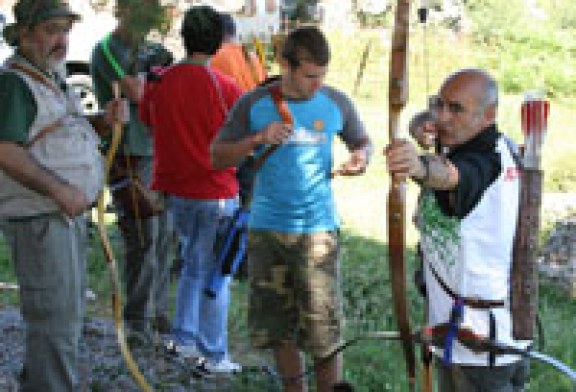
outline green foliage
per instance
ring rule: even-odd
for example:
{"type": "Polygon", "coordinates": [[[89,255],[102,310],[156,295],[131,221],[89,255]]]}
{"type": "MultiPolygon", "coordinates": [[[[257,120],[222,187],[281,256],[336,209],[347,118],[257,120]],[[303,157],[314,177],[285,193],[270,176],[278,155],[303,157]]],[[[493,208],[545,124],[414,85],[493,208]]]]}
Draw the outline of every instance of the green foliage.
{"type": "MultiPolygon", "coordinates": [[[[539,316],[542,320],[544,335],[544,347],[538,347],[537,349],[549,354],[567,364],[574,369],[576,365],[576,331],[574,327],[574,316],[576,312],[576,300],[567,299],[565,294],[557,288],[541,283],[539,297],[539,316]]],[[[561,392],[573,390],[574,384],[565,376],[560,375],[550,367],[533,361],[531,368],[529,391],[540,391],[561,392]]]]}
{"type": "Polygon", "coordinates": [[[491,45],[500,43],[503,37],[510,31],[522,31],[523,0],[510,0],[506,1],[496,0],[476,0],[465,2],[467,14],[473,25],[473,33],[476,39],[479,43],[491,45]]]}
{"type": "MultiPolygon", "coordinates": [[[[0,282],[14,284],[12,283],[16,283],[16,278],[13,266],[10,259],[10,253],[5,240],[0,231],[0,282]]],[[[15,290],[7,290],[1,291],[0,289],[0,308],[4,306],[13,304],[17,302],[18,298],[18,292],[15,290]]]]}
{"type": "Polygon", "coordinates": [[[356,15],[359,25],[363,28],[379,28],[390,27],[393,23],[393,14],[389,11],[391,10],[387,10],[378,14],[374,14],[361,11],[357,11],[356,15]]]}
{"type": "Polygon", "coordinates": [[[166,33],[170,27],[170,22],[166,8],[166,6],[162,6],[160,0],[117,0],[117,14],[122,18],[124,22],[129,28],[134,37],[137,37],[137,41],[142,41],[148,34],[151,30],[156,30],[162,34],[166,33]]]}
{"type": "MultiPolygon", "coordinates": [[[[558,0],[540,0],[538,5],[544,10],[549,17],[550,23],[556,28],[562,30],[573,31],[576,27],[576,4],[574,1],[558,0]]],[[[575,44],[574,39],[572,39],[572,43],[575,44]]]]}
{"type": "Polygon", "coordinates": [[[536,87],[550,97],[565,98],[576,94],[576,43],[574,39],[576,35],[576,3],[564,1],[541,2],[540,8],[531,8],[526,6],[526,2],[522,0],[480,0],[466,2],[467,15],[471,21],[471,35],[478,46],[485,53],[492,53],[495,57],[480,58],[479,66],[491,65],[499,76],[501,88],[508,93],[519,93],[536,87]]]}
{"type": "Polygon", "coordinates": [[[576,161],[573,160],[569,161],[565,160],[566,157],[562,157],[554,161],[551,168],[547,171],[545,179],[544,188],[547,190],[559,192],[568,192],[574,190],[576,182],[576,161]]]}

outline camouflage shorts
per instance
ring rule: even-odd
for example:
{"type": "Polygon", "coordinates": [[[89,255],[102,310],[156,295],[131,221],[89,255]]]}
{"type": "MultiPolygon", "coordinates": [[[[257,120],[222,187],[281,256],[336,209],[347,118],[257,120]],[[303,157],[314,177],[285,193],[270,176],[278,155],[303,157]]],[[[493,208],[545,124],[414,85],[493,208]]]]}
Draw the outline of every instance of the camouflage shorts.
{"type": "Polygon", "coordinates": [[[312,353],[315,357],[325,357],[341,342],[342,314],[342,302],[340,290],[338,235],[336,231],[307,234],[292,234],[264,231],[253,231],[249,234],[248,247],[248,255],[249,263],[248,272],[250,284],[249,326],[252,345],[257,348],[275,348],[283,341],[294,340],[300,348],[312,353]]]}

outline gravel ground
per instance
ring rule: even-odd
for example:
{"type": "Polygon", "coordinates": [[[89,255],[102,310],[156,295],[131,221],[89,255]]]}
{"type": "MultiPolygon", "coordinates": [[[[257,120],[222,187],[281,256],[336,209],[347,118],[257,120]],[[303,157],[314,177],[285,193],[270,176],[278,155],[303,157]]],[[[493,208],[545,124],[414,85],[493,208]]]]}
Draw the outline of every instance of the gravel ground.
{"type": "MultiPolygon", "coordinates": [[[[239,375],[231,376],[204,376],[196,370],[193,362],[183,360],[167,354],[163,350],[151,348],[140,348],[132,351],[136,361],[155,391],[183,392],[188,391],[216,391],[220,392],[231,391],[278,391],[276,380],[261,367],[256,366],[248,367],[239,375]]],[[[81,359],[80,370],[82,391],[107,392],[137,392],[139,389],[127,370],[119,350],[112,320],[108,319],[91,319],[86,321],[81,347],[81,359]]],[[[18,308],[7,307],[0,309],[0,380],[0,392],[18,392],[17,376],[21,368],[24,351],[24,326],[18,308]]],[[[162,338],[157,337],[159,344],[162,338]]]]}

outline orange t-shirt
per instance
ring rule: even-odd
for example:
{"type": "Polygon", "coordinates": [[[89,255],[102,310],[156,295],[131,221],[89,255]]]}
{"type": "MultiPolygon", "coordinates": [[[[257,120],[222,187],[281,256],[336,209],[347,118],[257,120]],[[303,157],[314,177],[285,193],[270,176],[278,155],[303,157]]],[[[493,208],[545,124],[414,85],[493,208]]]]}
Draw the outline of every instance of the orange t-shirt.
{"type": "Polygon", "coordinates": [[[266,71],[256,55],[250,52],[248,54],[251,60],[249,64],[243,52],[242,44],[237,43],[224,43],[217,53],[213,56],[210,62],[211,67],[217,69],[223,73],[233,78],[244,92],[252,89],[266,78],[266,71]]]}

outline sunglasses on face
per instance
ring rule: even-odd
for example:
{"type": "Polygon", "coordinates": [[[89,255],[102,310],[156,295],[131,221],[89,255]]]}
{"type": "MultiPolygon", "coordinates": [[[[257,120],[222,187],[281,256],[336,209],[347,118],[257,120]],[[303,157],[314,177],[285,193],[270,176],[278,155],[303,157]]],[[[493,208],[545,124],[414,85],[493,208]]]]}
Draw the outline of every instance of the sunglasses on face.
{"type": "Polygon", "coordinates": [[[430,96],[428,102],[428,106],[431,111],[440,112],[446,108],[452,114],[460,114],[466,112],[466,108],[459,102],[455,101],[446,101],[442,100],[439,96],[430,96]]]}

